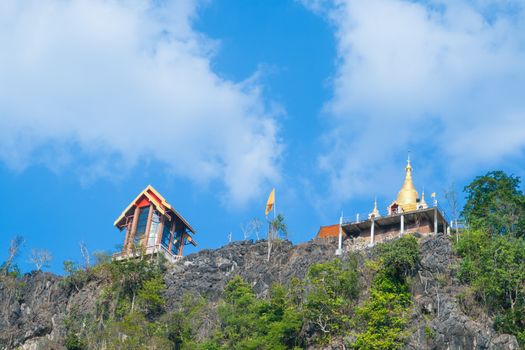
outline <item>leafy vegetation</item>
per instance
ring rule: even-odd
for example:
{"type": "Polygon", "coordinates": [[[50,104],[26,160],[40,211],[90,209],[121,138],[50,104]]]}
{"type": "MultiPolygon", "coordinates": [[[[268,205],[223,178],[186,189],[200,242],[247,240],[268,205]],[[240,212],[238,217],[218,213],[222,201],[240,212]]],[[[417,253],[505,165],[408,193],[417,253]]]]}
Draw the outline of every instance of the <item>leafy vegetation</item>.
{"type": "Polygon", "coordinates": [[[406,336],[405,329],[408,322],[408,315],[411,305],[411,296],[407,279],[415,270],[419,260],[419,251],[416,239],[411,236],[405,236],[400,239],[386,244],[378,245],[376,249],[378,253],[378,264],[374,265],[376,272],[370,292],[370,297],[362,306],[357,309],[356,327],[362,331],[357,334],[354,349],[399,349],[402,345],[406,336]]]}
{"type": "Polygon", "coordinates": [[[494,235],[501,234],[513,234],[519,236],[523,236],[525,232],[525,197],[520,190],[520,178],[505,173],[501,171],[492,171],[483,176],[477,176],[472,183],[465,187],[466,201],[462,214],[472,230],[481,230],[494,235]]]}
{"type": "Polygon", "coordinates": [[[307,321],[311,323],[319,334],[319,339],[323,342],[329,341],[334,335],[340,335],[349,329],[354,307],[356,303],[359,290],[358,285],[358,269],[356,257],[350,257],[348,261],[344,262],[338,259],[331,262],[312,265],[308,272],[306,280],[308,287],[308,292],[306,296],[305,311],[305,317],[307,321]]]}
{"type": "Polygon", "coordinates": [[[204,349],[289,349],[304,348],[306,341],[307,330],[311,330],[313,338],[318,342],[326,342],[334,336],[343,334],[348,328],[351,314],[358,292],[357,260],[353,258],[345,262],[338,259],[322,264],[316,264],[311,267],[305,280],[293,279],[289,286],[273,285],[268,299],[257,299],[251,286],[239,277],[234,277],[225,288],[223,300],[218,307],[219,327],[211,342],[204,343],[204,349]]]}
{"type": "Polygon", "coordinates": [[[163,260],[141,257],[120,262],[103,262],[93,268],[84,269],[69,261],[64,262],[64,268],[68,275],[65,279],[65,283],[72,285],[78,290],[96,276],[100,279],[110,281],[108,285],[99,296],[95,315],[85,315],[73,309],[65,325],[68,331],[66,342],[67,349],[96,349],[100,348],[121,349],[169,349],[171,345],[166,333],[166,324],[158,320],[159,316],[164,314],[165,300],[161,294],[165,288],[163,277],[165,269],[163,260]]]}
{"type": "Polygon", "coordinates": [[[456,250],[462,258],[459,268],[459,278],[472,288],[474,295],[479,304],[495,316],[495,326],[498,331],[516,335],[521,344],[525,346],[525,240],[511,235],[504,235],[492,236],[483,231],[468,231],[463,234],[456,246],[456,250]]]}
{"type": "Polygon", "coordinates": [[[204,348],[219,349],[293,349],[301,341],[298,335],[302,325],[302,318],[298,309],[292,304],[286,289],[278,284],[272,287],[269,299],[257,299],[250,285],[237,276],[232,279],[225,288],[223,302],[218,306],[219,326],[211,341],[204,344],[204,348]]]}
{"type": "Polygon", "coordinates": [[[467,199],[463,214],[470,229],[460,236],[455,246],[457,252],[462,258],[459,267],[459,278],[471,288],[461,296],[460,301],[465,302],[467,296],[472,295],[476,303],[495,317],[495,327],[499,332],[515,334],[521,346],[525,346],[525,197],[519,188],[520,178],[508,175],[500,171],[496,171],[477,178],[465,188],[467,199]]]}
{"type": "Polygon", "coordinates": [[[288,235],[288,231],[286,223],[285,225],[284,217],[282,214],[278,214],[274,219],[270,221],[270,233],[273,239],[280,237],[284,237],[285,239],[288,235]]]}
{"type": "Polygon", "coordinates": [[[308,342],[326,343],[334,337],[344,335],[350,328],[359,290],[357,260],[352,256],[348,261],[337,260],[312,266],[304,280],[294,278],[289,285],[272,285],[267,298],[257,298],[251,285],[238,276],[232,278],[225,288],[223,296],[216,309],[201,297],[185,295],[181,304],[171,311],[167,312],[163,295],[165,287],[162,277],[164,271],[163,262],[146,259],[138,259],[101,264],[87,271],[66,263],[70,272],[68,283],[88,283],[90,278],[85,279],[85,275],[97,274],[111,282],[99,298],[96,315],[88,316],[72,310],[66,325],[68,332],[66,347],[75,350],[104,348],[117,349],[217,349],[303,349],[308,342]],[[205,322],[214,324],[212,333],[202,336],[198,331],[205,322]]]}

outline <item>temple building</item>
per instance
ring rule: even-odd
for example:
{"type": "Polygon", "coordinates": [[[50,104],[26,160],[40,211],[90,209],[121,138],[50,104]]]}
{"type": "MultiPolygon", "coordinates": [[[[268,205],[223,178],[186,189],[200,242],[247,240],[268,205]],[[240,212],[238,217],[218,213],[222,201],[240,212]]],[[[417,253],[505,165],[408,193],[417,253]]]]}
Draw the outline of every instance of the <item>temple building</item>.
{"type": "Polygon", "coordinates": [[[149,184],[129,205],[116,220],[114,224],[120,231],[125,231],[125,235],[122,250],[121,252],[114,255],[114,260],[120,260],[125,258],[134,257],[140,254],[151,255],[163,254],[171,263],[177,261],[183,254],[184,246],[188,244],[197,245],[192,236],[195,232],[194,228],[149,184]]]}
{"type": "Polygon", "coordinates": [[[341,219],[339,224],[325,226],[321,226],[316,238],[342,237],[340,239],[359,239],[367,241],[369,245],[373,245],[378,242],[410,233],[418,233],[424,235],[441,232],[446,232],[448,224],[442,211],[440,211],[435,200],[434,206],[430,207],[427,205],[423,192],[420,197],[413,183],[412,176],[412,167],[409,158],[407,161],[405,179],[396,199],[388,206],[386,215],[382,216],[377,207],[377,200],[374,200],[374,207],[367,217],[365,215],[361,221],[358,216],[355,220],[345,220],[341,219]]]}

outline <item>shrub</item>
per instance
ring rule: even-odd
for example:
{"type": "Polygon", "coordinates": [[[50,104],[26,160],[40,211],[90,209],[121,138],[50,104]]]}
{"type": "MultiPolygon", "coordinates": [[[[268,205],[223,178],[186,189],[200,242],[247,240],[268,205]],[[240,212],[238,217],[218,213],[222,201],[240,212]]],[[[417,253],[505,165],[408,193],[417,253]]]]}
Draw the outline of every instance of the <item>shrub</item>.
{"type": "Polygon", "coordinates": [[[455,245],[456,252],[462,257],[459,267],[458,276],[463,282],[471,286],[472,291],[477,301],[491,313],[495,315],[495,328],[499,331],[516,335],[522,345],[525,345],[523,341],[523,329],[525,329],[525,240],[511,235],[504,235],[492,236],[482,231],[467,231],[455,245]]]}
{"type": "Polygon", "coordinates": [[[315,328],[318,333],[321,342],[328,342],[332,336],[342,334],[349,326],[354,304],[358,294],[358,285],[357,260],[353,256],[346,262],[336,259],[330,262],[312,265],[309,270],[306,278],[307,292],[305,307],[305,317],[315,328]]]}
{"type": "Polygon", "coordinates": [[[403,345],[406,334],[405,328],[408,322],[408,317],[411,304],[411,297],[408,286],[407,278],[415,269],[419,261],[419,252],[416,238],[409,236],[405,236],[400,239],[376,246],[376,251],[378,255],[378,264],[370,264],[378,269],[374,278],[371,289],[370,298],[361,306],[357,308],[355,326],[362,331],[357,334],[356,341],[352,346],[356,349],[381,349],[385,350],[398,349],[403,345]]]}

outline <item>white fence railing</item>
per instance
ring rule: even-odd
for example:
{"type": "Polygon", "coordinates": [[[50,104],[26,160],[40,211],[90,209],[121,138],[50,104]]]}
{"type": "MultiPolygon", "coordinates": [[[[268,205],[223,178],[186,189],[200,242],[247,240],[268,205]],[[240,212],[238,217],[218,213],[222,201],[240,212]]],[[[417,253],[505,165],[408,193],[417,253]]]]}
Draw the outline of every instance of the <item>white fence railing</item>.
{"type": "MultiPolygon", "coordinates": [[[[367,221],[369,220],[368,215],[369,217],[369,214],[359,213],[354,214],[356,215],[351,216],[347,216],[342,218],[342,224],[345,225],[353,224],[367,221]]],[[[447,222],[447,223],[451,224],[451,219],[450,221],[446,212],[442,206],[438,205],[436,206],[430,206],[426,209],[432,209],[437,207],[439,211],[443,216],[443,217],[447,222]]],[[[403,212],[399,211],[397,212],[393,212],[390,216],[386,213],[380,217],[385,217],[397,215],[402,214],[402,213],[403,212]]],[[[412,212],[406,212],[409,213],[414,213],[412,212]]]]}
{"type": "Polygon", "coordinates": [[[144,250],[140,249],[136,249],[132,251],[128,252],[121,252],[113,254],[113,259],[118,261],[123,259],[136,258],[141,256],[158,254],[162,254],[170,263],[174,263],[180,260],[182,257],[171,254],[167,248],[161,244],[156,244],[158,245],[148,246],[144,250]]]}

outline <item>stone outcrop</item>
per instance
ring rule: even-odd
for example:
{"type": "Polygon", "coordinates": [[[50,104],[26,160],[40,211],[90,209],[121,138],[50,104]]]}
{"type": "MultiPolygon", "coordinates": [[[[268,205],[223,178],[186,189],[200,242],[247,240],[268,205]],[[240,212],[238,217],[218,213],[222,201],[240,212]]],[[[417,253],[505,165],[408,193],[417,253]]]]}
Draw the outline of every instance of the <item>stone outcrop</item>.
{"type": "Polygon", "coordinates": [[[412,335],[406,349],[448,349],[452,350],[473,349],[520,349],[514,336],[497,334],[493,329],[491,321],[485,314],[478,320],[474,320],[467,316],[461,309],[458,302],[458,296],[462,294],[464,287],[458,284],[455,278],[455,268],[457,260],[453,253],[449,239],[440,233],[437,237],[425,238],[420,246],[421,256],[420,268],[413,284],[414,311],[411,325],[412,335]]]}
{"type": "Polygon", "coordinates": [[[219,298],[224,287],[232,276],[238,275],[251,284],[259,297],[265,297],[270,286],[275,283],[280,283],[284,284],[293,277],[303,278],[311,264],[326,261],[334,256],[335,248],[333,241],[319,240],[294,246],[288,241],[281,241],[276,243],[271,252],[270,262],[267,261],[267,241],[258,241],[254,243],[245,241],[231,243],[221,248],[214,250],[204,250],[188,256],[180,263],[175,266],[166,274],[167,290],[166,294],[168,299],[178,301],[185,293],[192,292],[205,296],[213,302],[219,298]]]}
{"type": "MultiPolygon", "coordinates": [[[[333,259],[337,240],[317,240],[295,246],[286,240],[274,245],[269,263],[267,259],[267,245],[265,241],[249,242],[235,242],[215,250],[204,250],[186,257],[170,268],[165,275],[167,288],[165,294],[168,309],[174,308],[185,293],[197,293],[214,302],[218,300],[225,285],[232,276],[239,275],[252,284],[258,296],[264,297],[273,283],[285,283],[293,277],[304,277],[310,265],[333,259]]],[[[470,317],[461,310],[457,298],[464,288],[456,281],[454,267],[457,262],[448,239],[442,235],[421,238],[421,262],[419,270],[412,282],[414,305],[409,328],[409,336],[406,349],[519,349],[515,337],[495,333],[490,319],[485,315],[476,318],[470,317]]],[[[108,281],[103,278],[91,279],[78,289],[64,282],[64,278],[48,273],[32,273],[16,281],[9,279],[0,282],[0,349],[64,349],[64,341],[66,334],[65,321],[71,312],[94,313],[97,299],[108,281]]],[[[359,251],[361,264],[372,253],[364,245],[359,251]]],[[[346,240],[345,245],[346,252],[356,248],[346,240]]],[[[342,346],[335,342],[331,348],[340,350],[342,346]]]]}

